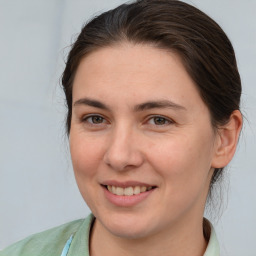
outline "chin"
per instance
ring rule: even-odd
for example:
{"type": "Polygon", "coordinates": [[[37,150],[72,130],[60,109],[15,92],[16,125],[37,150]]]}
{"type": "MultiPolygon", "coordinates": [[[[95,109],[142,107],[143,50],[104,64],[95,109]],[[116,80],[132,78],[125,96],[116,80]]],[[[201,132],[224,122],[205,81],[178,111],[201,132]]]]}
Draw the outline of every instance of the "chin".
{"type": "Polygon", "coordinates": [[[135,226],[136,227],[125,227],[121,226],[117,227],[112,227],[112,226],[108,228],[108,231],[113,235],[121,238],[130,239],[139,239],[144,238],[149,235],[149,231],[144,228],[139,228],[135,226]]]}
{"type": "Polygon", "coordinates": [[[141,219],[140,215],[138,219],[136,216],[127,216],[123,215],[123,216],[115,214],[112,214],[111,218],[105,219],[98,219],[108,232],[109,232],[113,235],[121,238],[132,239],[137,239],[145,237],[151,233],[150,230],[149,224],[155,223],[151,220],[141,219]]]}

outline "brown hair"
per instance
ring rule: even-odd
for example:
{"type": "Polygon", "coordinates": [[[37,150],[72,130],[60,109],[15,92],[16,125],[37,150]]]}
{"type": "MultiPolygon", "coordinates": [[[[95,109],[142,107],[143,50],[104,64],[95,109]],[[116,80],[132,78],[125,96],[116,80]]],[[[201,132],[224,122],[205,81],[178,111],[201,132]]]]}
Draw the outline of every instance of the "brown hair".
{"type": "MultiPolygon", "coordinates": [[[[112,10],[106,12],[94,18],[83,27],[68,56],[66,66],[62,78],[62,83],[66,98],[68,110],[66,122],[67,132],[69,134],[71,124],[72,106],[72,86],[78,65],[83,57],[92,52],[100,48],[120,43],[127,41],[136,44],[148,44],[175,52],[180,56],[187,71],[195,83],[203,101],[204,101],[210,111],[212,124],[214,128],[226,123],[229,119],[232,112],[239,109],[241,90],[241,82],[239,73],[237,67],[235,55],[231,42],[217,23],[204,13],[192,6],[183,2],[175,0],[139,0],[128,4],[124,4],[112,10]]],[[[211,187],[220,176],[223,168],[215,169],[211,182],[211,187]]]]}

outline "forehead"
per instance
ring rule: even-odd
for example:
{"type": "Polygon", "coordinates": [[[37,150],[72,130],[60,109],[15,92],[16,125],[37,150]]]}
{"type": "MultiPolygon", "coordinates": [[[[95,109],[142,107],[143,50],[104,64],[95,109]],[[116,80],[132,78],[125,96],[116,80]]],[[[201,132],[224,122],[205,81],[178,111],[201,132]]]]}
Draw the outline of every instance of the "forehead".
{"type": "Polygon", "coordinates": [[[168,51],[164,49],[160,49],[149,45],[143,44],[121,43],[123,44],[117,44],[110,47],[104,47],[96,50],[91,53],[83,58],[80,62],[77,72],[78,74],[80,70],[84,70],[82,72],[86,72],[85,67],[88,71],[87,74],[91,80],[93,77],[95,80],[99,79],[103,76],[109,76],[113,77],[114,75],[118,76],[121,74],[126,76],[124,77],[129,77],[129,75],[136,74],[136,78],[142,77],[146,74],[150,76],[159,79],[160,75],[167,71],[168,73],[173,70],[178,68],[186,73],[184,68],[179,57],[176,53],[168,51]],[[100,74],[102,75],[99,77],[92,76],[95,74],[100,74]]]}
{"type": "Polygon", "coordinates": [[[197,90],[196,86],[186,71],[179,56],[175,53],[148,45],[136,45],[127,43],[110,47],[102,48],[90,54],[82,59],[78,67],[73,86],[73,102],[80,97],[96,97],[114,102],[120,100],[120,103],[132,101],[145,101],[149,98],[153,99],[162,98],[169,100],[174,100],[180,104],[184,104],[188,107],[193,107],[196,103],[200,105],[204,105],[197,90]]]}

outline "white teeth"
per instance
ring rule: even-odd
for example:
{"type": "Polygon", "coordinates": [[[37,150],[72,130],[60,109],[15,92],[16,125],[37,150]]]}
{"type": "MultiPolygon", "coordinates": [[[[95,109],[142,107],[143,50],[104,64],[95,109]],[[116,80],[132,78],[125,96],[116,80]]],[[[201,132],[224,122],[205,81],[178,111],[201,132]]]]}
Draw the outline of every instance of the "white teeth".
{"type": "Polygon", "coordinates": [[[139,186],[136,186],[134,189],[133,193],[135,194],[135,195],[140,193],[141,191],[139,186]]]}
{"type": "Polygon", "coordinates": [[[124,189],[120,187],[116,187],[116,191],[115,191],[117,196],[118,194],[119,196],[124,195],[124,189]]]}
{"type": "Polygon", "coordinates": [[[141,192],[145,192],[147,190],[146,186],[142,186],[144,187],[141,187],[141,192]]]}
{"type": "Polygon", "coordinates": [[[133,195],[133,188],[131,187],[126,188],[124,190],[124,194],[125,196],[129,196],[133,195]]]}
{"type": "Polygon", "coordinates": [[[108,185],[107,188],[110,192],[116,195],[123,196],[130,196],[135,195],[148,191],[152,189],[152,186],[148,187],[144,186],[127,187],[125,188],[108,185]]]}

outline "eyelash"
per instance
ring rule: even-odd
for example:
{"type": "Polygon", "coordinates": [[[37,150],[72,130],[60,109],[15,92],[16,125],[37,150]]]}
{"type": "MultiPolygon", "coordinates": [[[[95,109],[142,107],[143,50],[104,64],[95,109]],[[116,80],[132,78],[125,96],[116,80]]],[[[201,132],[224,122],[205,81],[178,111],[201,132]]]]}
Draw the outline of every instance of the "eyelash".
{"type": "Polygon", "coordinates": [[[147,119],[148,124],[150,120],[153,120],[154,122],[154,124],[149,124],[151,125],[160,127],[169,125],[174,123],[174,121],[170,119],[160,115],[154,115],[156,116],[151,116],[151,117],[147,119]],[[165,123],[160,124],[156,124],[156,119],[159,119],[165,123]]]}
{"type": "MultiPolygon", "coordinates": [[[[145,123],[149,123],[149,125],[161,127],[173,124],[174,122],[174,121],[170,119],[160,115],[156,115],[148,117],[145,123]],[[165,123],[162,124],[157,124],[155,123],[156,119],[160,119],[160,120],[165,123]],[[154,124],[150,124],[149,122],[150,120],[154,120],[154,124]]],[[[82,118],[82,122],[86,123],[91,126],[95,126],[94,127],[104,124],[105,126],[108,122],[103,116],[95,114],[96,115],[92,115],[86,116],[82,118]],[[96,123],[93,122],[92,118],[99,118],[103,121],[102,122],[96,123]],[[91,121],[88,120],[91,119],[91,121]]]]}
{"type": "Polygon", "coordinates": [[[92,115],[86,116],[82,118],[82,122],[86,123],[92,126],[97,126],[103,124],[105,124],[107,121],[103,116],[95,114],[96,115],[92,115]],[[103,120],[103,122],[99,123],[94,123],[92,120],[94,118],[99,118],[103,120]],[[91,119],[91,121],[91,122],[87,120],[91,119]]]}

